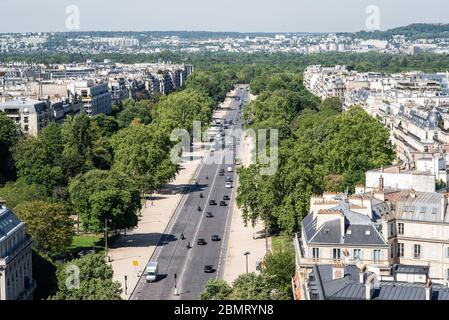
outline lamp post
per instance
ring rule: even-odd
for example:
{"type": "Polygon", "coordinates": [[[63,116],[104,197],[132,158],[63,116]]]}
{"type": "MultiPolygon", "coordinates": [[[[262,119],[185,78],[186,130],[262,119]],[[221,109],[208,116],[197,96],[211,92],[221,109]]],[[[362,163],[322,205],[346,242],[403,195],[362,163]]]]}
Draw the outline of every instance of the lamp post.
{"type": "Polygon", "coordinates": [[[242,255],[246,256],[246,274],[248,274],[248,255],[250,255],[250,252],[248,251],[246,252],[242,255]]]}
{"type": "Polygon", "coordinates": [[[174,276],[175,284],[174,283],[175,290],[175,294],[173,295],[177,296],[179,295],[177,285],[177,275],[175,272],[174,276]]]}
{"type": "Polygon", "coordinates": [[[127,295],[127,275],[124,276],[125,284],[125,295],[127,295]]]}
{"type": "Polygon", "coordinates": [[[108,262],[110,262],[110,260],[108,254],[108,229],[107,222],[108,222],[106,218],[105,219],[105,257],[108,262]]]}

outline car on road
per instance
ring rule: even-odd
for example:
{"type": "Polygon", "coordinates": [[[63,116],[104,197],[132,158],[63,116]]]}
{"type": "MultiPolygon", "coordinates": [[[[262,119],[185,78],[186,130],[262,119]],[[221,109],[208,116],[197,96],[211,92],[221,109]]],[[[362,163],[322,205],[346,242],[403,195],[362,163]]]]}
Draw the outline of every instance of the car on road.
{"type": "Polygon", "coordinates": [[[221,240],[221,238],[217,235],[212,235],[211,237],[211,241],[216,242],[221,240]]]}
{"type": "Polygon", "coordinates": [[[224,195],[223,198],[223,200],[230,200],[230,197],[228,195],[224,195]]]}
{"type": "Polygon", "coordinates": [[[225,185],[226,188],[232,188],[232,183],[230,182],[226,182],[225,185]]]}
{"type": "Polygon", "coordinates": [[[146,281],[148,282],[152,282],[157,280],[158,274],[158,262],[152,261],[150,261],[147,266],[146,281]]]}
{"type": "Polygon", "coordinates": [[[205,265],[204,268],[204,272],[207,273],[211,273],[215,272],[215,270],[212,265],[205,265]]]}
{"type": "Polygon", "coordinates": [[[223,172],[219,172],[218,176],[219,175],[220,176],[224,176],[224,173],[223,172]]]}
{"type": "Polygon", "coordinates": [[[216,201],[214,200],[210,200],[209,203],[209,205],[217,205],[216,201]]]}
{"type": "Polygon", "coordinates": [[[233,172],[233,168],[230,166],[227,167],[227,172],[233,172]]]}
{"type": "Polygon", "coordinates": [[[232,182],[232,177],[230,176],[226,176],[225,178],[225,182],[232,182]]]}
{"type": "Polygon", "coordinates": [[[220,201],[219,205],[222,206],[227,206],[227,203],[224,201],[220,201]]]}
{"type": "Polygon", "coordinates": [[[207,218],[211,218],[215,216],[210,212],[207,212],[206,215],[207,218]]]}
{"type": "Polygon", "coordinates": [[[208,243],[204,240],[206,239],[200,238],[197,240],[197,245],[205,245],[208,243]]]}

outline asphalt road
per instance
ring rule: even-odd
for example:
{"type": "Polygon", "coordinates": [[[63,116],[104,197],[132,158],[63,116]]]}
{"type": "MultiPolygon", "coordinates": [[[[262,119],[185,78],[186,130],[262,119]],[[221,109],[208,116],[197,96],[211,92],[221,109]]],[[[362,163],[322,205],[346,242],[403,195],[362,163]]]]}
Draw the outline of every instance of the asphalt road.
{"type": "MultiPolygon", "coordinates": [[[[199,184],[192,183],[168,226],[167,231],[162,237],[150,261],[158,261],[159,277],[156,282],[147,283],[143,274],[130,298],[132,300],[161,300],[178,299],[189,300],[198,299],[208,279],[221,277],[225,263],[226,251],[230,225],[229,220],[231,214],[230,210],[235,200],[235,186],[233,181],[233,188],[225,188],[225,177],[230,176],[234,182],[236,178],[235,165],[228,163],[225,159],[241,158],[236,143],[229,144],[226,137],[226,144],[224,149],[219,148],[219,142],[213,156],[217,161],[209,161],[205,158],[197,171],[195,180],[199,184]],[[204,273],[204,265],[213,265],[214,273],[204,273]],[[227,206],[220,206],[219,204],[225,194],[231,198],[226,202],[227,206]],[[199,238],[206,239],[207,245],[196,245],[199,238]],[[211,241],[211,235],[218,235],[222,240],[215,242],[211,241]],[[225,169],[225,174],[220,177],[218,173],[220,169],[225,169]],[[206,218],[206,212],[211,212],[214,217],[206,218]],[[209,205],[209,200],[215,200],[217,205],[209,205]],[[178,295],[175,295],[175,280],[178,288],[178,295]],[[233,168],[233,172],[226,172],[229,166],[233,168]],[[187,241],[193,247],[187,250],[187,241]],[[181,240],[181,233],[185,236],[185,240],[181,240]],[[201,192],[204,198],[199,197],[201,192]]],[[[232,120],[233,124],[230,129],[241,128],[241,111],[239,107],[240,102],[233,99],[225,120],[232,120]]],[[[244,88],[236,89],[236,95],[243,101],[248,101],[247,92],[244,88]]]]}

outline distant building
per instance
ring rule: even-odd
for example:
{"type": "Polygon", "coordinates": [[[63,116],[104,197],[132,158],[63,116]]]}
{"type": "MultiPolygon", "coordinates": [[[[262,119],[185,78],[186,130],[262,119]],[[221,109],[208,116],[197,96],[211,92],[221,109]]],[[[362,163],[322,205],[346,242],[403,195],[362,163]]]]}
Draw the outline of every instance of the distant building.
{"type": "Polygon", "coordinates": [[[25,234],[25,225],[11,210],[7,209],[4,201],[0,200],[0,300],[23,300],[32,299],[33,292],[36,286],[35,282],[32,275],[32,242],[30,237],[25,234]]]}
{"type": "Polygon", "coordinates": [[[87,80],[85,81],[77,81],[72,83],[68,85],[69,90],[75,95],[79,96],[83,104],[83,110],[81,110],[90,116],[102,113],[109,115],[112,111],[112,98],[111,93],[108,89],[108,84],[105,82],[96,83],[92,80],[87,80]]]}

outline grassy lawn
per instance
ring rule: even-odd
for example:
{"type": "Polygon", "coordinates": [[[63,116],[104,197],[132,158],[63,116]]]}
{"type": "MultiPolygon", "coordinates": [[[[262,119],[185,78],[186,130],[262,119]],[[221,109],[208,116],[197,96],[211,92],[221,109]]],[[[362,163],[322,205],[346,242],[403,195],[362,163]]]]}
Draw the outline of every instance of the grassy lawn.
{"type": "Polygon", "coordinates": [[[75,235],[73,238],[71,246],[69,247],[69,251],[73,254],[75,254],[85,249],[91,249],[95,248],[96,253],[97,252],[104,252],[104,244],[103,237],[98,235],[75,235]]]}
{"type": "Polygon", "coordinates": [[[294,249],[291,237],[287,235],[281,234],[282,235],[273,236],[272,239],[272,249],[273,253],[276,253],[282,251],[294,251],[294,249]]]}

